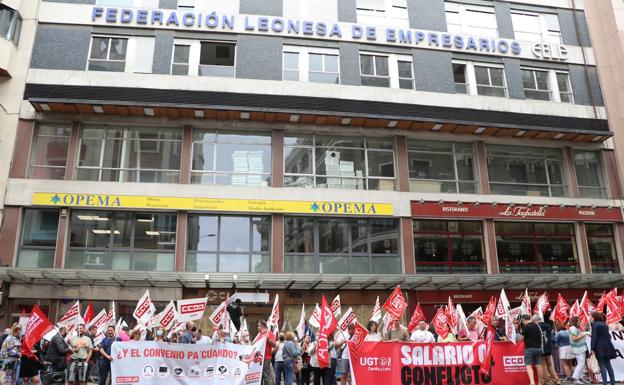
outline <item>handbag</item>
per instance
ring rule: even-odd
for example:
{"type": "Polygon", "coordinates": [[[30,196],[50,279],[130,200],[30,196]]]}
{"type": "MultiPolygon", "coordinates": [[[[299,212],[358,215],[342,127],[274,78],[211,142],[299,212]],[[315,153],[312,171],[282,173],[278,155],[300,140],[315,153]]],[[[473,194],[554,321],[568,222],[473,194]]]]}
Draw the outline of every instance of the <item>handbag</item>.
{"type": "Polygon", "coordinates": [[[294,367],[296,375],[297,374],[299,374],[303,368],[303,361],[301,357],[299,356],[296,361],[294,367]]]}
{"type": "Polygon", "coordinates": [[[597,359],[595,354],[593,354],[587,358],[587,366],[588,370],[594,374],[599,374],[600,372],[600,367],[597,359]]]}

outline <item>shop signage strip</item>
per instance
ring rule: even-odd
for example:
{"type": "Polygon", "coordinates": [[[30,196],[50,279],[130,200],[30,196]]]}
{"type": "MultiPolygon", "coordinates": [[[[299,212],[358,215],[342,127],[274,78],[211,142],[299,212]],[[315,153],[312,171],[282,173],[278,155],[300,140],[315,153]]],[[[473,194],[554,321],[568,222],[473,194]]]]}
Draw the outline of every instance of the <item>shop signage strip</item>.
{"type": "Polygon", "coordinates": [[[233,212],[249,212],[272,213],[334,215],[372,216],[391,216],[394,212],[392,203],[329,201],[260,200],[248,199],[182,197],[149,196],[102,194],[64,193],[47,193],[35,192],[32,197],[32,205],[39,206],[74,207],[120,209],[180,210],[198,211],[233,212]]]}
{"type": "Polygon", "coordinates": [[[554,205],[529,205],[507,204],[475,203],[437,202],[422,202],[412,201],[411,206],[412,217],[451,218],[490,219],[540,221],[564,220],[571,221],[599,221],[622,222],[622,214],[619,207],[564,206],[554,205]]]}

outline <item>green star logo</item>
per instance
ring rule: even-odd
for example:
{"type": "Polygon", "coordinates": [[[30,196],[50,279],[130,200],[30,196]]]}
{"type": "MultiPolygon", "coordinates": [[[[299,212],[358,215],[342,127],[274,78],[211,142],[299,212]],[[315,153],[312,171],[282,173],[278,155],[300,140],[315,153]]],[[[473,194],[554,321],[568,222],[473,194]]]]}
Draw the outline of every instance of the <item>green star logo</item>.
{"type": "Polygon", "coordinates": [[[57,195],[59,194],[55,194],[51,199],[51,200],[53,203],[53,204],[57,205],[61,200],[59,196],[57,195]]]}
{"type": "Polygon", "coordinates": [[[310,207],[313,212],[317,212],[320,208],[320,207],[315,201],[310,207]]]}

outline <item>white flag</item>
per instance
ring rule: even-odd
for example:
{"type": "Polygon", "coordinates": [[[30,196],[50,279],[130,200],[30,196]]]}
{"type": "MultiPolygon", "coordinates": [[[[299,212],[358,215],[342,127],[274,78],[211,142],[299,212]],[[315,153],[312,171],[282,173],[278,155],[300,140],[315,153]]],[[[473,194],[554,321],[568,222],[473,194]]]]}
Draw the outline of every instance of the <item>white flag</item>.
{"type": "Polygon", "coordinates": [[[171,328],[178,317],[176,311],[173,301],[170,301],[169,303],[162,312],[156,315],[152,318],[148,324],[148,327],[153,327],[160,326],[167,330],[171,328]]]}
{"type": "Polygon", "coordinates": [[[69,310],[65,313],[57,323],[59,327],[65,326],[65,327],[74,329],[78,318],[80,314],[79,301],[76,301],[74,305],[71,306],[69,310]]]}
{"type": "Polygon", "coordinates": [[[531,314],[531,301],[530,297],[528,293],[528,289],[525,289],[525,293],[523,294],[521,308],[522,306],[523,312],[522,314],[531,314]]]}
{"type": "Polygon", "coordinates": [[[270,331],[272,326],[276,327],[277,328],[279,321],[279,315],[280,309],[279,300],[279,296],[280,295],[276,294],[273,307],[269,318],[267,324],[267,325],[270,331]]]}
{"type": "Polygon", "coordinates": [[[244,345],[248,345],[251,343],[250,341],[248,328],[246,318],[243,318],[243,321],[241,325],[241,329],[239,335],[239,339],[241,344],[244,345]]]}
{"type": "Polygon", "coordinates": [[[371,318],[371,320],[377,322],[378,324],[382,316],[381,312],[381,308],[379,300],[379,296],[377,296],[376,301],[371,318]]]}
{"type": "Polygon", "coordinates": [[[309,320],[309,324],[315,328],[319,328],[320,327],[321,309],[317,303],[315,307],[309,320]]]}
{"type": "Polygon", "coordinates": [[[385,336],[388,330],[393,317],[388,313],[386,313],[383,318],[382,325],[382,336],[385,336]]]}
{"type": "Polygon", "coordinates": [[[341,313],[341,305],[340,294],[338,294],[334,299],[331,304],[330,307],[336,319],[340,319],[341,313]]]}
{"type": "Polygon", "coordinates": [[[217,326],[223,323],[223,321],[227,314],[227,310],[226,301],[223,301],[213,312],[209,317],[209,319],[213,324],[213,325],[217,326]]]}
{"type": "Polygon", "coordinates": [[[96,327],[98,331],[107,326],[108,316],[105,309],[102,309],[86,326],[87,331],[92,325],[96,327]]]}
{"type": "Polygon", "coordinates": [[[512,318],[510,314],[510,311],[507,311],[505,315],[505,333],[508,339],[515,345],[516,343],[516,329],[513,323],[512,318]]]}
{"type": "Polygon", "coordinates": [[[459,303],[455,307],[458,319],[458,333],[462,333],[462,330],[465,331],[465,335],[468,335],[467,319],[462,307],[459,303]]]}
{"type": "Polygon", "coordinates": [[[207,299],[206,297],[200,298],[181,300],[177,300],[177,304],[178,322],[186,322],[198,320],[202,319],[206,306],[207,299]]]}
{"type": "Polygon", "coordinates": [[[113,301],[112,300],[111,305],[108,314],[107,321],[107,325],[113,326],[113,328],[116,324],[116,317],[115,302],[113,301]]]}
{"type": "Polygon", "coordinates": [[[150,298],[149,292],[147,289],[145,293],[138,302],[136,307],[133,313],[133,317],[136,319],[138,324],[145,326],[150,319],[155,315],[156,309],[153,303],[150,298]]]}
{"type": "Polygon", "coordinates": [[[497,317],[501,318],[505,318],[506,313],[507,315],[510,309],[510,304],[505,293],[504,289],[501,289],[501,292],[495,313],[497,317]]]}
{"type": "Polygon", "coordinates": [[[305,330],[305,306],[306,305],[302,304],[302,307],[300,319],[296,328],[297,335],[300,340],[302,340],[304,336],[305,330]]]}

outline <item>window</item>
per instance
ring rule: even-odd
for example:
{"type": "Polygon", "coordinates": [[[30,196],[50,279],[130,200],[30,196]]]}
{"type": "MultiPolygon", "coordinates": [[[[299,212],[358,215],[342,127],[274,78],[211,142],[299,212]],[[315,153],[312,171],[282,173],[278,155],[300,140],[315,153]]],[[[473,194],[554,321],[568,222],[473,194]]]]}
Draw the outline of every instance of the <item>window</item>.
{"type": "Polygon", "coordinates": [[[416,269],[418,273],[481,273],[485,272],[485,266],[483,254],[482,222],[459,221],[413,220],[414,251],[416,262],[416,269]]]}
{"type": "Polygon", "coordinates": [[[74,210],[71,215],[70,226],[69,253],[67,257],[66,268],[75,269],[85,269],[131,271],[174,271],[177,214],[173,213],[145,213],[74,210]]]}
{"type": "Polygon", "coordinates": [[[573,224],[563,223],[495,222],[497,254],[501,273],[578,273],[578,265],[573,224]]]}
{"type": "MultiPolygon", "coordinates": [[[[239,14],[239,0],[177,0],[177,8],[181,11],[208,11],[220,14],[232,15],[239,14]]],[[[145,8],[158,8],[158,2],[155,6],[145,8]]]]}
{"type": "Polygon", "coordinates": [[[271,179],[271,134],[240,133],[196,130],[193,134],[192,165],[191,183],[200,184],[234,185],[243,186],[269,186],[271,179]]]}
{"type": "Polygon", "coordinates": [[[370,53],[360,53],[361,85],[368,86],[414,89],[413,65],[411,56],[405,55],[382,55],[370,53]]]}
{"type": "Polygon", "coordinates": [[[180,45],[176,44],[174,47],[172,62],[171,75],[189,75],[189,63],[190,45],[180,45]]]}
{"type": "Polygon", "coordinates": [[[480,6],[447,2],[445,2],[445,10],[448,32],[456,34],[472,35],[480,37],[486,37],[494,38],[498,37],[497,29],[497,25],[494,7],[480,6]]]}
{"type": "Polygon", "coordinates": [[[579,191],[580,196],[584,198],[607,198],[607,194],[603,172],[603,167],[599,152],[591,151],[574,151],[573,156],[576,175],[578,183],[579,191]]]}
{"type": "Polygon", "coordinates": [[[381,190],[395,190],[395,184],[394,147],[392,139],[311,135],[291,135],[287,134],[285,138],[284,155],[284,187],[303,187],[381,190]]]}
{"type": "Polygon", "coordinates": [[[83,129],[80,141],[80,150],[76,174],[77,180],[129,182],[179,183],[182,137],[182,131],[175,129],[135,128],[88,126],[83,129]]]}
{"type": "Polygon", "coordinates": [[[611,274],[620,272],[617,259],[617,252],[614,239],[612,224],[592,224],[586,223],[585,226],[589,251],[589,256],[591,264],[591,272],[594,274],[611,274]]]}
{"type": "Polygon", "coordinates": [[[13,42],[14,44],[18,43],[21,31],[22,19],[19,12],[3,4],[0,4],[0,37],[2,37],[13,42]]]}
{"type": "Polygon", "coordinates": [[[568,73],[551,70],[547,70],[527,68],[522,68],[522,72],[525,96],[528,99],[560,102],[573,103],[573,97],[568,73]]]}
{"type": "Polygon", "coordinates": [[[469,94],[469,86],[467,76],[467,63],[453,62],[452,66],[453,70],[453,75],[456,91],[456,93],[463,94],[469,94]]]}
{"type": "Polygon", "coordinates": [[[481,65],[474,65],[474,70],[476,82],[477,94],[480,95],[491,96],[506,97],[507,91],[503,67],[496,67],[481,65]]]}
{"type": "Polygon", "coordinates": [[[436,142],[430,142],[419,140],[408,140],[408,160],[410,180],[410,191],[418,192],[445,193],[476,193],[476,188],[474,168],[474,157],[472,144],[462,143],[436,142]]]}
{"type": "Polygon", "coordinates": [[[56,247],[59,217],[59,210],[53,210],[25,209],[23,213],[21,239],[17,263],[17,267],[32,268],[54,268],[55,245],[56,247]]]}
{"type": "Polygon", "coordinates": [[[487,145],[486,154],[491,193],[505,195],[548,196],[564,196],[568,193],[564,173],[563,156],[560,149],[539,148],[529,147],[494,145],[487,145]]]}
{"type": "Polygon", "coordinates": [[[289,273],[354,274],[398,274],[402,272],[399,248],[399,233],[397,219],[335,218],[302,217],[285,217],[285,272],[289,273]]]}
{"type": "Polygon", "coordinates": [[[396,28],[409,28],[409,24],[407,8],[407,0],[356,0],[356,6],[357,20],[358,24],[368,24],[388,26],[392,26],[396,28]]]}
{"type": "Polygon", "coordinates": [[[514,31],[515,39],[520,41],[537,42],[560,44],[563,42],[562,39],[558,15],[554,14],[543,14],[513,10],[511,14],[514,31]]]}
{"type": "Polygon", "coordinates": [[[188,216],[188,250],[186,260],[186,271],[198,272],[239,272],[270,273],[270,258],[271,218],[263,216],[257,217],[209,215],[193,215],[188,216]]]}
{"type": "Polygon", "coordinates": [[[29,164],[29,177],[33,179],[51,179],[60,180],[64,179],[71,131],[71,125],[65,125],[47,124],[38,124],[35,133],[29,164]]]}
{"type": "Polygon", "coordinates": [[[127,38],[98,36],[94,36],[92,37],[90,54],[87,69],[91,71],[101,71],[124,72],[126,67],[126,59],[128,40],[127,38]]]}
{"type": "Polygon", "coordinates": [[[304,19],[313,20],[320,20],[329,22],[338,20],[338,13],[337,0],[283,0],[283,14],[284,18],[304,19]]]}
{"type": "Polygon", "coordinates": [[[226,42],[201,42],[199,65],[199,76],[206,76],[234,77],[235,71],[235,44],[226,42]]]}
{"type": "Polygon", "coordinates": [[[290,80],[306,82],[313,82],[335,84],[339,84],[339,57],[337,49],[328,49],[308,47],[288,46],[284,46],[283,59],[283,80],[290,80]]]}

